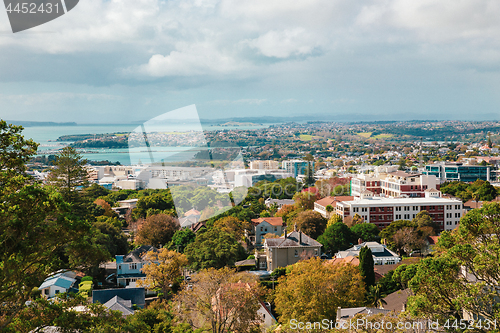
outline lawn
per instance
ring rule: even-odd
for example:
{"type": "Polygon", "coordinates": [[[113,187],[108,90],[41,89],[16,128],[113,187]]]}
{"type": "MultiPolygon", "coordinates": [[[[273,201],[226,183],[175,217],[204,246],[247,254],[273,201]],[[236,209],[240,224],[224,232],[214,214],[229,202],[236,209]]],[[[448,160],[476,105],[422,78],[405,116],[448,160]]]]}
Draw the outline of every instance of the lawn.
{"type": "Polygon", "coordinates": [[[379,134],[373,137],[375,139],[386,139],[391,138],[395,135],[391,134],[384,133],[380,134],[379,134]]]}
{"type": "Polygon", "coordinates": [[[358,135],[365,138],[369,138],[371,136],[372,132],[361,132],[356,134],[358,135]]]}

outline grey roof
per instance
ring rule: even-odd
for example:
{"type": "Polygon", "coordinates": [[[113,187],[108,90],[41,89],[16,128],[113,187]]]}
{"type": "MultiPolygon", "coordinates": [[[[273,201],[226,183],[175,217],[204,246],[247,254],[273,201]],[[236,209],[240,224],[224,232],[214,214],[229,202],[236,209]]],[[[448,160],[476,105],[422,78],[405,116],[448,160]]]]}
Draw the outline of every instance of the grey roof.
{"type": "Polygon", "coordinates": [[[118,296],[114,296],[114,297],[107,301],[104,305],[105,307],[109,309],[109,310],[120,311],[124,317],[128,316],[129,315],[134,314],[134,310],[132,308],[132,304],[131,300],[125,300],[121,298],[118,296]]]}
{"type": "Polygon", "coordinates": [[[180,218],[179,221],[181,228],[185,228],[197,223],[199,220],[200,216],[198,215],[191,215],[189,216],[180,218]]]}
{"type": "Polygon", "coordinates": [[[45,280],[39,288],[39,289],[43,289],[47,288],[51,286],[56,286],[67,289],[70,289],[72,285],[76,282],[76,280],[72,278],[66,276],[61,273],[58,274],[46,280],[45,280]]]}
{"type": "Polygon", "coordinates": [[[245,259],[247,260],[243,260],[235,262],[235,266],[255,266],[256,264],[256,260],[254,259],[245,259]]]}
{"type": "Polygon", "coordinates": [[[156,252],[159,250],[155,247],[150,245],[144,245],[137,248],[128,254],[123,258],[123,262],[143,262],[142,257],[144,254],[150,251],[154,251],[156,252]]]}
{"type": "Polygon", "coordinates": [[[354,317],[355,315],[362,314],[372,315],[380,313],[388,313],[391,311],[390,310],[374,308],[362,307],[359,307],[355,308],[350,308],[340,309],[340,318],[338,319],[346,319],[354,317]]]}
{"type": "Polygon", "coordinates": [[[285,237],[264,239],[265,244],[269,247],[278,247],[282,248],[287,247],[322,247],[321,243],[318,242],[300,231],[293,231],[285,237]]]}
{"type": "Polygon", "coordinates": [[[139,308],[144,308],[145,304],[145,288],[118,288],[116,289],[99,289],[93,290],[92,297],[94,303],[100,302],[98,303],[104,304],[114,297],[117,296],[124,300],[130,300],[132,304],[136,304],[139,308]]]}

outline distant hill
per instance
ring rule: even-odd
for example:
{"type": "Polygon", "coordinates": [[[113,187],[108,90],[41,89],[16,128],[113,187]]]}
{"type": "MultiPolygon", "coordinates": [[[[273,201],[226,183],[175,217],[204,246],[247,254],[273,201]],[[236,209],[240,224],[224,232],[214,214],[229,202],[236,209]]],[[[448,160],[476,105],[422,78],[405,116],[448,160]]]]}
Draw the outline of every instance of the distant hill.
{"type": "Polygon", "coordinates": [[[77,122],[46,122],[28,121],[24,121],[6,120],[7,123],[11,124],[25,127],[44,126],[77,126],[77,122]]]}

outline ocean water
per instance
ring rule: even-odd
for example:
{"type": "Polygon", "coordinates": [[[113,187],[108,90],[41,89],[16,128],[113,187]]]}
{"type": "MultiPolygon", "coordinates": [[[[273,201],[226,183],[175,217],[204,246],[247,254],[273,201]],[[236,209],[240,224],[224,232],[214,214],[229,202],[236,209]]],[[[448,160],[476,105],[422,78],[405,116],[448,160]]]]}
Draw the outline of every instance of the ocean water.
{"type": "MultiPolygon", "coordinates": [[[[136,124],[127,125],[121,124],[109,125],[89,125],[67,126],[42,126],[24,127],[23,134],[25,138],[30,138],[40,144],[38,150],[38,155],[47,155],[54,154],[60,149],[72,142],[56,142],[59,137],[64,135],[87,134],[97,134],[121,132],[131,132],[138,127],[136,124]]],[[[145,161],[149,160],[150,152],[145,149],[135,149],[131,154],[128,148],[122,149],[116,149],[87,148],[78,150],[85,159],[97,161],[106,160],[113,162],[119,162],[123,165],[130,165],[131,161],[145,161]]],[[[183,147],[157,147],[153,149],[160,149],[166,156],[166,161],[183,161],[192,159],[196,152],[188,151],[183,147]]],[[[236,129],[258,129],[267,128],[270,124],[265,124],[254,126],[219,126],[201,125],[204,131],[236,129]]],[[[176,124],[175,131],[180,132],[191,130],[191,125],[176,124]]]]}

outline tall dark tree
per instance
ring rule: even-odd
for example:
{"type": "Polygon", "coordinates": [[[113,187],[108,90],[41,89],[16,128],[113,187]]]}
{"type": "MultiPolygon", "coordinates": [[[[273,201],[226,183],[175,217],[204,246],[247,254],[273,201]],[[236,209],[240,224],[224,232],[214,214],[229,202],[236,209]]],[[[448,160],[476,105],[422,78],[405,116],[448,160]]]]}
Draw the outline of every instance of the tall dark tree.
{"type": "Polygon", "coordinates": [[[367,289],[375,284],[374,264],[372,251],[366,246],[360,249],[359,256],[359,262],[360,260],[359,268],[362,276],[366,285],[367,289]]]}
{"type": "Polygon", "coordinates": [[[82,188],[88,185],[88,173],[85,167],[87,160],[82,158],[82,157],[73,147],[70,146],[63,148],[57,156],[54,162],[54,169],[51,171],[48,179],[49,183],[55,186],[67,201],[72,202],[78,201],[78,196],[77,189],[82,188]]]}

